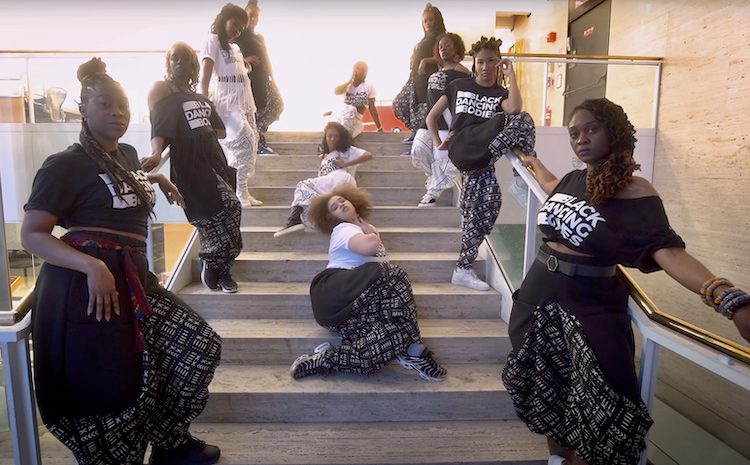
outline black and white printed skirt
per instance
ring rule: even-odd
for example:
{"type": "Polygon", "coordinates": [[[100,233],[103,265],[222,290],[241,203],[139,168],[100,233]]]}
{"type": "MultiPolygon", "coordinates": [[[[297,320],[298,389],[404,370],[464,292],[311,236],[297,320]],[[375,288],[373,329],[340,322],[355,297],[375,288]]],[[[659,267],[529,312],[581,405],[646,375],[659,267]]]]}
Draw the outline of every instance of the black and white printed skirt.
{"type": "MultiPolygon", "coordinates": [[[[633,361],[634,349],[633,336],[626,305],[628,293],[618,278],[574,278],[558,273],[552,273],[541,263],[535,262],[514,299],[509,331],[513,348],[502,376],[518,415],[533,432],[547,436],[592,465],[637,464],[645,445],[645,436],[653,422],[645,405],[641,400],[633,361]]],[[[589,259],[556,253],[544,245],[545,250],[563,260],[592,264],[589,259]]]]}

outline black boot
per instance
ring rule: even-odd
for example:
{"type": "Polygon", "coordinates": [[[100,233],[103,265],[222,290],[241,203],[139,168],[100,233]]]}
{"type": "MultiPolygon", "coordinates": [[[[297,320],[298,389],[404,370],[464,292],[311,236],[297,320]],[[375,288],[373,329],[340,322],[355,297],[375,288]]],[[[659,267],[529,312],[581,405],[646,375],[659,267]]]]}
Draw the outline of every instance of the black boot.
{"type": "Polygon", "coordinates": [[[301,219],[301,215],[303,212],[303,207],[299,206],[292,206],[290,215],[284,228],[274,233],[274,238],[280,238],[280,237],[298,232],[303,231],[305,227],[301,219]]]}

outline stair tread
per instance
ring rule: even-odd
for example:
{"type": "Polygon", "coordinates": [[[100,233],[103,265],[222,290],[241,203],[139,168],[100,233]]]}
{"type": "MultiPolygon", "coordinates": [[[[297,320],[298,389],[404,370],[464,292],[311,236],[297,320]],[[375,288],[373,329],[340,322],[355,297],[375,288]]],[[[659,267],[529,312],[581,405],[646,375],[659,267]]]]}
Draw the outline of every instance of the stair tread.
{"type": "MultiPolygon", "coordinates": [[[[300,252],[291,251],[289,252],[249,252],[243,251],[235,260],[289,260],[321,260],[328,261],[328,256],[327,252],[320,253],[300,252]]],[[[451,260],[456,261],[458,252],[389,252],[389,258],[391,261],[408,260],[451,260]]]]}
{"type": "Polygon", "coordinates": [[[506,392],[501,379],[502,364],[443,364],[448,374],[443,382],[428,382],[421,379],[414,370],[405,369],[394,361],[377,372],[367,375],[348,373],[335,373],[328,376],[311,376],[298,380],[293,379],[288,372],[293,360],[285,365],[220,365],[217,369],[209,389],[212,395],[239,394],[303,393],[313,395],[317,393],[361,393],[374,392],[378,394],[411,392],[415,393],[430,392],[506,392]]]}
{"type": "MultiPolygon", "coordinates": [[[[317,337],[329,339],[333,333],[308,319],[209,319],[208,322],[217,333],[223,338],[313,338],[317,337]]],[[[419,323],[420,331],[423,338],[449,337],[498,338],[508,337],[507,324],[499,319],[450,319],[420,318],[419,323]]]]}
{"type": "MultiPolygon", "coordinates": [[[[194,282],[182,289],[179,294],[213,294],[222,298],[240,295],[309,295],[310,286],[310,282],[238,282],[239,289],[236,294],[228,295],[220,294],[215,291],[207,289],[203,284],[194,282]]],[[[478,291],[461,286],[457,286],[450,283],[412,283],[413,295],[426,295],[430,294],[441,295],[469,295],[473,296],[492,295],[497,296],[500,294],[496,290],[492,289],[488,291],[478,291]]]]}
{"type": "MultiPolygon", "coordinates": [[[[460,227],[420,226],[414,227],[376,227],[380,233],[459,233],[459,235],[462,231],[460,227]]],[[[240,228],[241,232],[254,232],[263,233],[268,232],[272,233],[278,231],[280,226],[243,226],[240,228]]],[[[306,230],[306,232],[311,232],[315,233],[317,231],[311,230],[306,230]]],[[[427,238],[424,242],[429,242],[427,238]]]]}
{"type": "Polygon", "coordinates": [[[493,465],[542,465],[547,463],[546,441],[543,436],[532,434],[520,420],[488,420],[484,421],[445,421],[364,423],[196,423],[191,426],[191,432],[200,438],[220,447],[222,452],[221,464],[244,465],[248,464],[291,465],[398,464],[446,464],[455,463],[493,465]]]}

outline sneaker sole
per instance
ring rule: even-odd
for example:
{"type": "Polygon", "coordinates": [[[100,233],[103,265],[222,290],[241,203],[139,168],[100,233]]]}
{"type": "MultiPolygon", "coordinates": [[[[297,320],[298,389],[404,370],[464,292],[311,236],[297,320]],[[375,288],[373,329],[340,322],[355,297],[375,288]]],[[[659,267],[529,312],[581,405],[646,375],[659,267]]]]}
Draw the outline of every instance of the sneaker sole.
{"type": "Polygon", "coordinates": [[[398,364],[407,369],[411,369],[417,371],[418,375],[424,380],[430,382],[442,382],[445,378],[441,378],[431,377],[416,368],[410,363],[404,360],[397,358],[396,360],[398,364]]]}
{"type": "Polygon", "coordinates": [[[237,293],[239,289],[235,288],[225,288],[221,286],[220,287],[222,292],[227,293],[237,293]]]}
{"type": "Polygon", "coordinates": [[[278,238],[297,233],[302,232],[305,228],[305,224],[299,224],[280,230],[273,234],[273,238],[278,238]]]}
{"type": "Polygon", "coordinates": [[[434,207],[436,206],[436,202],[433,202],[429,203],[422,203],[418,204],[418,208],[429,208],[434,207]]]}
{"type": "Polygon", "coordinates": [[[475,290],[480,291],[488,291],[492,288],[489,285],[485,283],[485,286],[476,285],[472,285],[468,283],[462,283],[456,282],[452,278],[451,283],[458,286],[465,287],[475,290]]]}
{"type": "Polygon", "coordinates": [[[210,290],[218,290],[220,286],[219,286],[218,282],[215,287],[213,287],[209,286],[206,282],[205,275],[205,265],[203,264],[202,263],[201,268],[200,279],[202,284],[207,288],[210,290]]]}

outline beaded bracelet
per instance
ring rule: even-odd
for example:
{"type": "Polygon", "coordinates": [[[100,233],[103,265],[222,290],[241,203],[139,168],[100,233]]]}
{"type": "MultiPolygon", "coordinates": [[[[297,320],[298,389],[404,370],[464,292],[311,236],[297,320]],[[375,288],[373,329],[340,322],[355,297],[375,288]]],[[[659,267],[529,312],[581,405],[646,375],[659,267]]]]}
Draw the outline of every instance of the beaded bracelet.
{"type": "Polygon", "coordinates": [[[728,280],[724,278],[719,277],[715,277],[708,280],[702,285],[700,292],[701,298],[704,303],[709,306],[714,307],[718,304],[713,297],[713,293],[716,288],[721,285],[726,285],[733,288],[733,284],[728,280]]]}
{"type": "Polygon", "coordinates": [[[716,300],[719,301],[715,308],[717,312],[731,320],[733,319],[734,313],[737,310],[745,306],[750,305],[750,295],[749,295],[735,286],[723,292],[716,300]]]}

